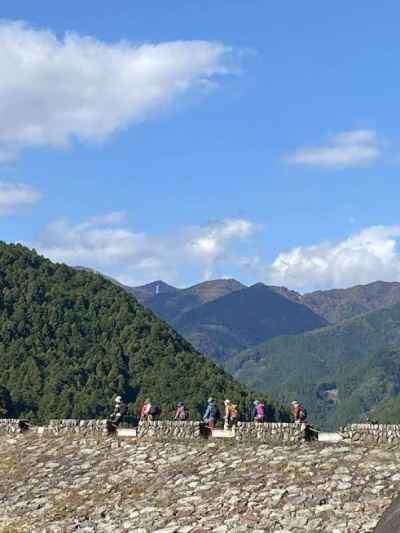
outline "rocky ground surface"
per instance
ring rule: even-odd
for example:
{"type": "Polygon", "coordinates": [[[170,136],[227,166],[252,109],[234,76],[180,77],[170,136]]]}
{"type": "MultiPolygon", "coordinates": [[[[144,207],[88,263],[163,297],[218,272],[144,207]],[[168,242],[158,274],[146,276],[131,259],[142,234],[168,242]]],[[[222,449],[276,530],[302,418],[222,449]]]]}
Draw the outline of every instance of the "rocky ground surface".
{"type": "Polygon", "coordinates": [[[372,532],[380,516],[400,488],[400,450],[395,448],[370,448],[354,446],[310,444],[295,446],[240,445],[232,442],[119,442],[111,438],[85,439],[67,436],[59,437],[43,437],[31,435],[5,436],[0,437],[0,533],[71,532],[201,533],[211,531],[218,533],[251,531],[281,533],[323,532],[327,533],[372,532]]]}

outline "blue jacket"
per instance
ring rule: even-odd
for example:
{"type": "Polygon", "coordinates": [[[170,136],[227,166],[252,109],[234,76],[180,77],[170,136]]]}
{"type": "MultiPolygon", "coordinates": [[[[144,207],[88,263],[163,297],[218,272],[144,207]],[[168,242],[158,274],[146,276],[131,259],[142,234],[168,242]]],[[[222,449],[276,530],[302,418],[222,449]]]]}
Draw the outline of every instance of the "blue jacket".
{"type": "Polygon", "coordinates": [[[203,418],[206,421],[214,421],[218,418],[211,412],[214,410],[218,411],[218,408],[215,402],[210,402],[207,407],[206,411],[203,418]]]}

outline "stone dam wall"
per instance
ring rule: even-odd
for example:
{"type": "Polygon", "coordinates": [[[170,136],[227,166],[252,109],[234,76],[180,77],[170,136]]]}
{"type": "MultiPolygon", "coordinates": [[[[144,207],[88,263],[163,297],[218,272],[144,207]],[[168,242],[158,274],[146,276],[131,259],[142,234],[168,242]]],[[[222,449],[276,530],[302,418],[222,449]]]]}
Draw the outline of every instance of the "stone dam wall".
{"type": "Polygon", "coordinates": [[[259,424],[251,422],[240,422],[235,432],[235,438],[240,441],[279,442],[296,443],[307,440],[307,427],[305,424],[275,423],[267,423],[259,424]]]}
{"type": "MultiPolygon", "coordinates": [[[[298,424],[280,423],[266,423],[240,422],[236,428],[228,431],[218,430],[213,433],[218,436],[230,437],[236,440],[245,442],[298,443],[306,440],[307,426],[298,424]]],[[[106,419],[80,420],[75,419],[51,420],[47,426],[34,426],[25,421],[14,419],[0,419],[0,433],[20,433],[26,431],[49,435],[61,435],[68,434],[91,435],[95,434],[100,435],[112,433],[114,428],[106,419]]],[[[131,435],[141,439],[167,439],[192,440],[211,437],[212,434],[203,422],[193,421],[154,421],[150,422],[140,422],[138,427],[133,430],[131,435]]]]}
{"type": "MultiPolygon", "coordinates": [[[[138,427],[128,431],[129,436],[135,436],[140,439],[193,440],[214,436],[223,437],[230,437],[237,441],[244,442],[283,443],[294,444],[310,440],[318,434],[305,424],[275,423],[269,423],[239,422],[236,428],[230,431],[216,430],[212,434],[202,422],[194,421],[165,421],[157,420],[150,422],[140,422],[138,427]]],[[[30,425],[28,421],[16,419],[0,419],[0,433],[21,433],[25,431],[49,435],[77,434],[82,435],[103,435],[113,433],[114,427],[105,419],[81,420],[77,419],[51,420],[47,426],[38,426],[30,425]]],[[[400,425],[364,424],[352,424],[343,428],[340,433],[341,439],[345,442],[362,445],[380,445],[400,443],[400,425]]],[[[120,430],[121,434],[128,430],[120,430]]]]}
{"type": "Polygon", "coordinates": [[[400,425],[367,424],[352,424],[343,428],[342,431],[343,440],[356,444],[375,444],[373,445],[385,444],[400,443],[400,425]]]}
{"type": "MultiPolygon", "coordinates": [[[[311,445],[305,442],[292,446],[285,443],[272,444],[256,441],[175,439],[117,438],[93,432],[87,436],[39,434],[32,431],[27,433],[3,433],[0,438],[0,531],[4,533],[68,533],[246,533],[373,533],[379,519],[400,491],[400,447],[396,445],[385,446],[342,444],[338,446],[311,445]]],[[[380,533],[400,533],[397,528],[379,529],[380,533]]],[[[69,427],[84,428],[80,424],[69,427]]]]}

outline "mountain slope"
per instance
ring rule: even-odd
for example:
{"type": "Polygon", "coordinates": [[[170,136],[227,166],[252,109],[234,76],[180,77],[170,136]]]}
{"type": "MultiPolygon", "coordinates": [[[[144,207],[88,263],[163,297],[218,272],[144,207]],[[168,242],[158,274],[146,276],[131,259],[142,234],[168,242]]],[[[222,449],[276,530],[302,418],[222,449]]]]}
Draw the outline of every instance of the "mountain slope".
{"type": "MultiPolygon", "coordinates": [[[[330,326],[299,335],[278,337],[243,352],[231,360],[226,366],[240,381],[260,390],[267,389],[282,400],[289,400],[297,396],[306,402],[312,415],[317,422],[326,425],[340,424],[359,417],[374,406],[374,402],[370,400],[364,403],[369,407],[349,406],[350,392],[358,387],[362,387],[371,369],[376,367],[379,358],[378,354],[400,346],[400,303],[396,305],[351,319],[335,326],[330,326]]],[[[368,393],[373,393],[374,387],[368,386],[368,393]]],[[[385,380],[388,386],[390,376],[385,380]]]]}
{"type": "Polygon", "coordinates": [[[345,289],[338,289],[321,291],[317,291],[300,296],[300,301],[311,308],[318,314],[326,319],[330,323],[338,323],[349,318],[399,303],[400,303],[400,283],[396,282],[387,282],[377,281],[364,285],[360,285],[345,289]]]}
{"type": "Polygon", "coordinates": [[[147,302],[151,301],[155,296],[164,295],[162,296],[168,295],[169,296],[174,295],[180,292],[181,290],[166,283],[161,280],[158,280],[142,286],[132,287],[124,286],[125,290],[129,293],[135,296],[138,301],[144,305],[148,307],[147,302]]]}
{"type": "Polygon", "coordinates": [[[199,349],[216,359],[223,359],[244,348],[275,336],[285,334],[294,334],[324,326],[327,323],[306,306],[294,302],[284,297],[262,284],[257,284],[250,287],[232,293],[187,312],[175,323],[176,329],[193,343],[199,349]]]}
{"type": "Polygon", "coordinates": [[[112,399],[118,393],[133,403],[134,410],[148,394],[162,409],[165,417],[171,413],[177,400],[185,399],[194,414],[199,412],[210,393],[220,399],[227,396],[241,402],[243,407],[249,403],[249,393],[230,376],[192,348],[190,344],[167,325],[139,304],[121,288],[99,275],[74,269],[61,264],[54,264],[22,246],[0,244],[0,409],[8,411],[8,416],[20,416],[43,421],[53,418],[103,417],[108,413],[112,399]]]}
{"type": "Polygon", "coordinates": [[[175,293],[171,292],[160,294],[146,301],[145,305],[155,313],[159,317],[173,325],[187,312],[202,305],[215,300],[233,292],[243,289],[244,285],[233,279],[222,279],[204,282],[185,289],[180,290],[175,293]]]}

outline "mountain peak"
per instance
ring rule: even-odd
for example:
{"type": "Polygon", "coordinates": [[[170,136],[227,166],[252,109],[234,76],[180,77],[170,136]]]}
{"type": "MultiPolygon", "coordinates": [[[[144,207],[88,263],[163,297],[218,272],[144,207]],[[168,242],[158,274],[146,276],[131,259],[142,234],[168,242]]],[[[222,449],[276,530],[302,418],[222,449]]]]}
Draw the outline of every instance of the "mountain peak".
{"type": "Polygon", "coordinates": [[[157,280],[150,283],[140,286],[134,287],[130,287],[127,289],[130,293],[134,295],[140,303],[145,304],[153,298],[163,294],[175,294],[181,290],[161,280],[157,280]]]}

